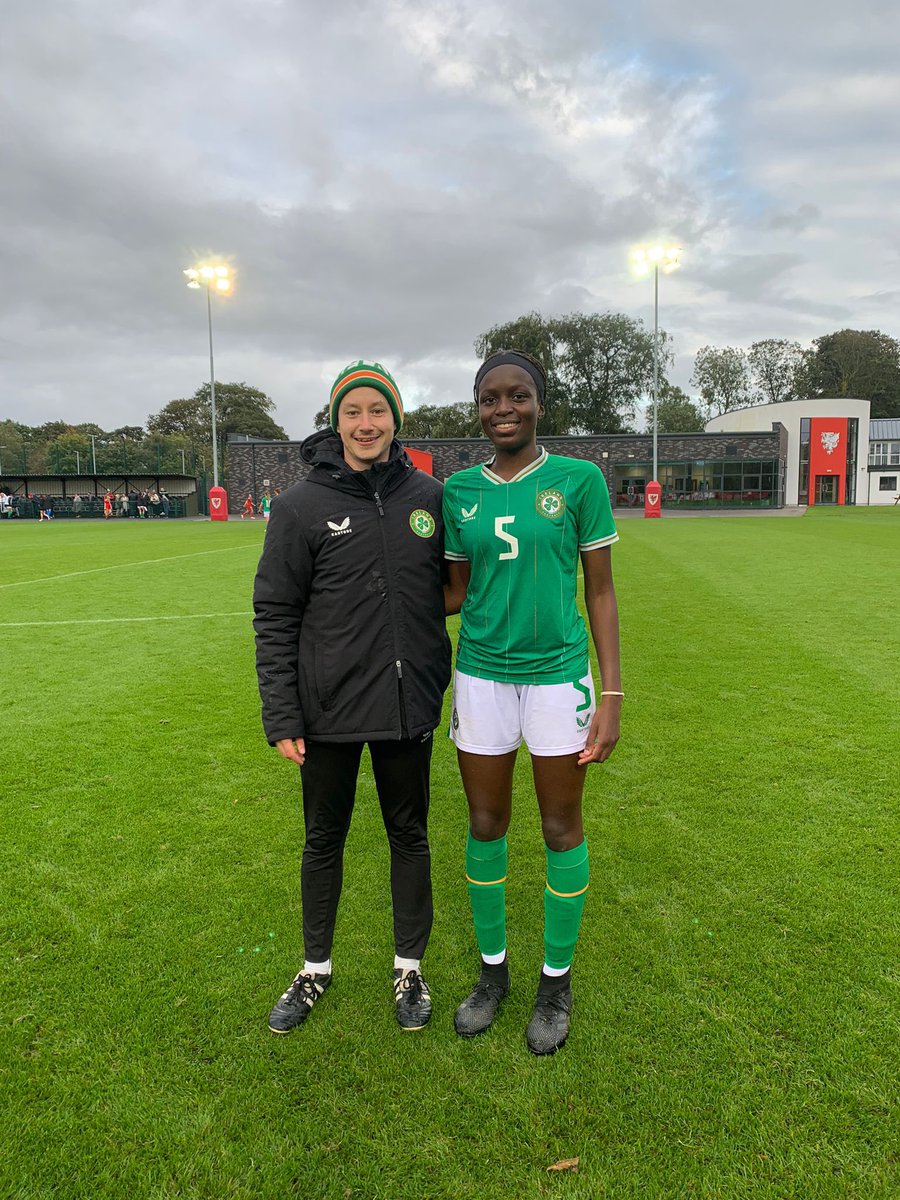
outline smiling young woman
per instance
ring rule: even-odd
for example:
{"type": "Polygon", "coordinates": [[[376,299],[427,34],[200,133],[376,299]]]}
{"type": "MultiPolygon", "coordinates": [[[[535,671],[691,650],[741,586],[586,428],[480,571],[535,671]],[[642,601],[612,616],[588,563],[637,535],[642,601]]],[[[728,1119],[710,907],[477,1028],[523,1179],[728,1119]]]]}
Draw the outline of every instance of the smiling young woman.
{"type": "Polygon", "coordinates": [[[511,985],[506,950],[505,887],[514,764],[522,741],[529,749],[546,850],[544,958],[533,1014],[525,1033],[533,1054],[553,1054],[567,1039],[572,1005],[571,964],[588,886],[588,858],[582,820],[582,797],[587,765],[606,761],[618,741],[621,702],[618,620],[609,549],[617,539],[606,482],[596,464],[549,454],[537,442],[537,424],[544,411],[545,375],[541,363],[521,351],[504,351],[487,358],[476,375],[475,392],[482,428],[495,449],[492,462],[456,473],[444,486],[444,518],[449,577],[447,611],[462,611],[455,675],[451,727],[469,809],[466,872],[481,963],[479,982],[457,1010],[454,1024],[461,1037],[486,1031],[511,985]],[[598,706],[589,661],[587,631],[576,604],[578,561],[583,567],[586,610],[603,682],[598,706]]]}
{"type": "Polygon", "coordinates": [[[310,468],[308,476],[274,499],[254,590],[257,663],[265,733],[282,757],[300,766],[305,834],[301,873],[305,963],[269,1014],[269,1029],[282,1035],[302,1025],[331,983],[335,922],[342,887],[344,847],[353,812],[362,752],[367,744],[390,850],[394,943],[393,993],[397,1023],[404,1030],[421,1030],[432,1017],[431,995],[420,966],[433,924],[428,819],[432,740],[450,673],[450,646],[445,627],[440,483],[414,466],[396,437],[403,424],[403,404],[396,382],[381,363],[356,360],[339,373],[329,396],[329,427],[304,440],[300,455],[310,468]]]}

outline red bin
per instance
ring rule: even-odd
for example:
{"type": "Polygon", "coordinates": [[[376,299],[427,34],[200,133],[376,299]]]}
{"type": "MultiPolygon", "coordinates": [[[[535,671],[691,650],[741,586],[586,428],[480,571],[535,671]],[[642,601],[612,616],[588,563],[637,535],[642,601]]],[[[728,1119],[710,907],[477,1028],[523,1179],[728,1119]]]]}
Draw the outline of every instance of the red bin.
{"type": "Polygon", "coordinates": [[[214,521],[228,521],[228,503],[227,494],[224,488],[220,486],[214,486],[209,491],[209,511],[210,519],[214,521]]]}
{"type": "Polygon", "coordinates": [[[644,497],[645,501],[645,518],[661,518],[661,489],[660,484],[656,481],[651,481],[646,484],[644,497]]]}

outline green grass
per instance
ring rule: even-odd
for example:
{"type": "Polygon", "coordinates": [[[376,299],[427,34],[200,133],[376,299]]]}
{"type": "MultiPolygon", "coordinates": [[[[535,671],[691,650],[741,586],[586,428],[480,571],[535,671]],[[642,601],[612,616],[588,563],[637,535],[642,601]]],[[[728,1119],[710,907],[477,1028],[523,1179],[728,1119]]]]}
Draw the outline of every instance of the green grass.
{"type": "Polygon", "coordinates": [[[471,1198],[894,1197],[900,1194],[898,827],[898,516],[892,510],[811,511],[801,518],[623,521],[614,557],[622,616],[626,698],[623,739],[610,763],[591,772],[585,799],[593,881],[575,968],[576,1013],[569,1046],[552,1060],[532,1059],[523,1038],[541,958],[542,846],[524,761],[510,839],[509,923],[514,989],[492,1033],[470,1044],[452,1034],[452,1009],[471,984],[476,957],[462,876],[465,808],[449,743],[436,738],[432,821],[436,922],[426,964],[437,1012],[423,1034],[403,1035],[392,1020],[388,858],[369,769],[365,769],[350,841],[336,948],[336,982],[307,1027],[282,1040],[266,1031],[267,1012],[302,960],[299,904],[300,806],[297,773],[264,744],[258,717],[248,596],[264,530],[259,523],[0,524],[0,673],[4,716],[0,752],[0,1195],[3,1199],[131,1197],[471,1198]],[[579,1173],[547,1174],[549,1164],[577,1156],[579,1173]]]}

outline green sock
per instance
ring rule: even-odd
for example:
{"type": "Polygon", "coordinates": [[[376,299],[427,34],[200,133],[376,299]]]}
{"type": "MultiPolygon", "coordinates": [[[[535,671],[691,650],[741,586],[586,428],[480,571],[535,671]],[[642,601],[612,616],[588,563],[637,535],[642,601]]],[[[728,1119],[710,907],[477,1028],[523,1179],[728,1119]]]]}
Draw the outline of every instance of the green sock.
{"type": "Polygon", "coordinates": [[[588,846],[585,839],[579,846],[567,851],[557,852],[545,846],[547,862],[547,878],[544,896],[545,924],[545,965],[558,970],[566,968],[571,964],[577,939],[589,881],[588,846]]]}
{"type": "Polygon", "coordinates": [[[466,874],[476,936],[480,952],[484,954],[499,954],[506,950],[505,900],[505,884],[507,872],[507,842],[505,836],[492,841],[476,841],[469,831],[466,848],[466,874]]]}

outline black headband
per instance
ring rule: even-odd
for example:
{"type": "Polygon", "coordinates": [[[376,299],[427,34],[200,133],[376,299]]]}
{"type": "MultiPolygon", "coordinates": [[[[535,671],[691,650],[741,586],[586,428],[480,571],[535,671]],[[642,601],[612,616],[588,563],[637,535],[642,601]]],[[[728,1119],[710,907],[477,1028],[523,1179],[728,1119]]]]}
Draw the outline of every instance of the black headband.
{"type": "Polygon", "coordinates": [[[479,386],[486,374],[497,366],[508,365],[515,365],[525,370],[530,376],[534,382],[537,390],[539,402],[543,405],[544,399],[545,385],[544,380],[537,366],[524,356],[514,351],[505,351],[492,356],[483,362],[476,375],[474,385],[474,394],[476,402],[478,401],[479,386]]]}

